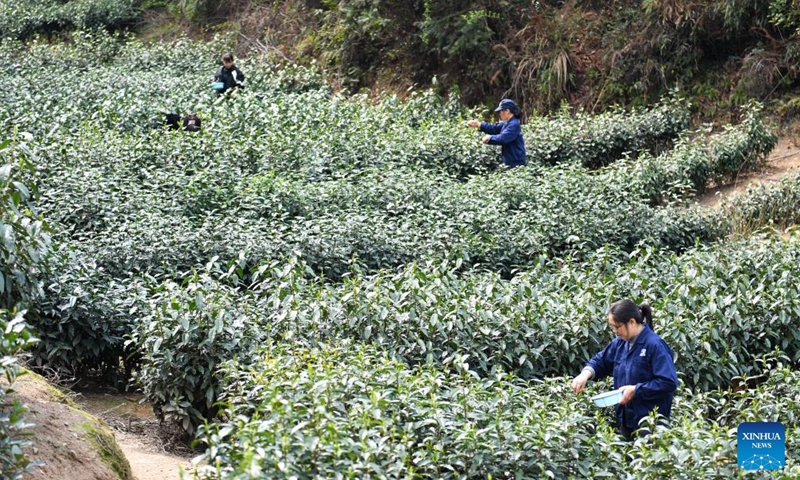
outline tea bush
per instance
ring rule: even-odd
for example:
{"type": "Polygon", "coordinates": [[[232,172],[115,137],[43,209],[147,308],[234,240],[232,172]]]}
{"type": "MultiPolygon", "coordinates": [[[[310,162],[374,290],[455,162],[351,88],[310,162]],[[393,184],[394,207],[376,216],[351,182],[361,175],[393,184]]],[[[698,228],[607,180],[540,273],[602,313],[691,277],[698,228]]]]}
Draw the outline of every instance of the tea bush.
{"type": "Polygon", "coordinates": [[[726,125],[723,132],[714,136],[708,141],[702,138],[691,139],[685,137],[678,140],[673,150],[656,157],[644,153],[633,162],[622,162],[608,169],[605,175],[609,182],[617,181],[621,188],[630,188],[638,192],[652,205],[662,204],[703,193],[712,182],[719,184],[746,170],[751,169],[762,163],[777,141],[777,137],[760,118],[761,106],[753,104],[744,109],[742,122],[737,126],[726,125]]]}
{"type": "Polygon", "coordinates": [[[207,272],[196,272],[181,285],[168,281],[153,292],[150,309],[134,332],[131,342],[142,355],[142,362],[135,374],[136,380],[142,385],[145,398],[149,400],[161,417],[178,422],[189,432],[205,418],[212,418],[217,410],[215,402],[219,393],[220,378],[216,373],[219,365],[230,359],[236,359],[243,365],[248,364],[249,354],[264,338],[257,322],[249,322],[249,305],[236,296],[231,288],[213,280],[207,272]]]}
{"type": "Polygon", "coordinates": [[[763,186],[748,187],[747,194],[724,200],[723,207],[726,213],[725,217],[730,222],[732,231],[741,234],[748,234],[766,226],[780,228],[786,228],[797,224],[800,220],[800,176],[794,175],[781,180],[777,186],[770,188],[763,186]]]}
{"type": "Polygon", "coordinates": [[[0,4],[0,37],[5,38],[10,37],[24,39],[36,33],[42,33],[46,34],[72,28],[84,29],[102,27],[118,27],[131,23],[138,15],[135,9],[136,0],[71,0],[63,1],[41,0],[31,0],[11,1],[3,0],[0,4]]]}
{"type": "Polygon", "coordinates": [[[34,198],[36,191],[33,184],[27,181],[25,175],[33,172],[32,154],[25,142],[18,143],[11,140],[6,140],[0,143],[0,239],[0,307],[8,310],[19,306],[25,308],[38,300],[43,295],[41,283],[42,279],[47,272],[47,261],[50,249],[50,231],[46,222],[34,209],[34,198]]]}
{"type": "MultiPolygon", "coordinates": [[[[441,258],[455,251],[471,264],[493,265],[502,272],[526,265],[540,253],[584,253],[607,243],[628,250],[643,239],[678,250],[694,245],[695,237],[706,240],[719,237],[719,229],[691,211],[652,209],[635,196],[622,196],[594,176],[574,167],[557,170],[533,168],[460,182],[443,175],[424,174],[404,167],[385,171],[368,168],[350,177],[309,182],[276,172],[254,174],[251,166],[232,161],[204,167],[191,152],[194,148],[184,140],[173,146],[188,149],[187,155],[144,167],[111,153],[121,161],[105,166],[89,150],[70,168],[43,166],[41,186],[49,219],[66,226],[64,233],[88,256],[114,275],[124,276],[129,272],[164,273],[164,266],[179,272],[202,264],[212,257],[235,258],[241,250],[248,252],[252,264],[301,251],[315,270],[335,279],[348,271],[352,257],[366,269],[393,268],[422,255],[441,258]],[[85,172],[82,179],[67,174],[73,167],[85,172]]],[[[115,148],[115,138],[106,134],[108,149],[115,148]]]]}
{"type": "MultiPolygon", "coordinates": [[[[205,462],[191,477],[196,479],[305,478],[604,478],[745,478],[736,461],[736,428],[742,421],[783,421],[789,438],[796,438],[799,401],[798,372],[777,365],[760,387],[736,393],[720,390],[697,394],[682,387],[676,400],[670,428],[655,425],[655,416],[644,424],[653,433],[630,444],[614,433],[607,410],[598,410],[588,404],[588,394],[574,395],[569,386],[569,378],[559,377],[529,384],[505,375],[479,379],[457,362],[445,370],[423,366],[415,369],[366,347],[346,344],[325,345],[312,349],[286,345],[266,347],[256,365],[242,369],[231,361],[222,371],[227,382],[223,401],[224,417],[220,423],[202,426],[197,439],[208,447],[202,457],[205,462]],[[714,414],[707,410],[709,404],[720,407],[714,414]]],[[[795,464],[778,474],[788,479],[800,472],[795,464]]]]}
{"type": "MultiPolygon", "coordinates": [[[[143,138],[92,127],[83,128],[85,140],[77,142],[72,134],[58,133],[47,144],[64,134],[61,145],[69,145],[69,159],[46,160],[42,175],[49,217],[70,227],[89,257],[112,259],[117,265],[101,263],[111,273],[123,275],[130,271],[148,271],[168,264],[181,271],[203,263],[215,255],[230,259],[243,249],[276,258],[303,246],[309,261],[317,265],[317,270],[335,278],[347,271],[349,259],[356,256],[367,269],[401,266],[422,251],[439,256],[451,245],[472,263],[493,264],[507,272],[543,252],[555,253],[588,251],[608,242],[628,250],[651,231],[666,232],[656,242],[679,250],[694,243],[696,236],[707,241],[719,234],[696,214],[676,211],[652,212],[633,198],[622,198],[602,183],[612,180],[606,175],[595,178],[579,170],[522,173],[506,178],[476,178],[462,183],[447,175],[421,173],[416,169],[367,167],[377,154],[357,152],[365,145],[344,143],[319,123],[340,117],[345,126],[349,115],[355,115],[359,105],[343,101],[329,102],[329,92],[305,93],[303,97],[288,94],[286,106],[276,102],[261,109],[254,98],[240,98],[214,107],[221,118],[211,118],[209,128],[218,128],[235,139],[262,138],[264,143],[234,143],[238,150],[210,135],[189,138],[153,130],[143,138]],[[276,119],[311,111],[307,105],[336,105],[342,112],[313,116],[307,137],[271,133],[257,127],[270,121],[224,123],[235,111],[237,116],[267,111],[276,119]],[[229,224],[233,210],[240,214],[234,240],[215,245],[204,240],[219,236],[219,225],[229,224]],[[620,235],[598,226],[621,223],[626,216],[643,228],[620,235]],[[84,172],[85,177],[56,183],[76,168],[84,172]],[[422,187],[428,194],[410,197],[417,204],[409,204],[409,191],[422,187]],[[171,223],[175,237],[166,239],[160,232],[171,223]],[[94,150],[101,137],[106,149],[101,159],[94,150]],[[499,192],[508,192],[502,203],[487,201],[499,192]],[[276,226],[265,225],[262,218],[287,220],[276,226]],[[276,189],[267,179],[276,178],[281,197],[271,195],[276,189]],[[588,190],[581,203],[576,203],[575,192],[588,190]],[[557,212],[552,215],[538,207],[543,203],[557,212]],[[314,159],[307,169],[298,158],[314,159]],[[608,209],[600,214],[592,209],[600,205],[608,209]],[[409,239],[396,238],[399,232],[408,232],[409,239]],[[105,158],[117,159],[115,165],[106,165],[105,158]],[[260,239],[272,237],[266,249],[260,239]],[[341,225],[342,215],[354,221],[341,225]],[[315,143],[307,149],[301,145],[309,140],[315,143]],[[257,240],[249,232],[259,232],[257,240]]],[[[417,141],[409,136],[405,143],[395,138],[381,153],[382,163],[407,162],[417,141]]],[[[404,107],[393,113],[389,101],[369,119],[388,113],[387,125],[402,125],[401,118],[418,121],[417,111],[404,107]]],[[[451,124],[438,139],[455,139],[451,124]]],[[[64,150],[41,145],[48,156],[64,150]]],[[[447,158],[468,158],[451,152],[447,158]]],[[[413,102],[434,102],[424,97],[413,102]]],[[[116,120],[102,128],[114,128],[116,120]]]]}
{"type": "Polygon", "coordinates": [[[654,433],[645,439],[636,440],[630,466],[635,473],[635,478],[652,479],[668,477],[680,479],[699,478],[747,478],[750,472],[742,471],[737,465],[737,428],[741,422],[782,422],[786,428],[786,465],[783,469],[772,472],[775,478],[787,479],[794,478],[800,473],[800,466],[795,462],[800,431],[797,420],[800,406],[800,393],[795,387],[800,374],[783,363],[769,361],[775,358],[770,354],[765,357],[772,365],[764,370],[769,372],[756,388],[737,391],[715,391],[700,393],[685,390],[676,398],[672,426],[668,428],[649,426],[654,433]]]}
{"type": "MultiPolygon", "coordinates": [[[[346,272],[353,257],[366,269],[392,268],[416,258],[419,252],[441,258],[448,251],[457,252],[471,264],[494,265],[503,272],[529,264],[538,254],[585,253],[606,244],[629,250],[642,239],[680,251],[696,241],[717,239],[724,232],[692,210],[650,208],[636,195],[619,195],[622,190],[639,191],[657,184],[646,178],[624,184],[625,172],[611,171],[592,174],[576,167],[552,169],[530,167],[511,174],[475,177],[463,183],[445,175],[426,174],[410,168],[356,170],[347,176],[309,181],[296,172],[287,174],[273,170],[257,173],[261,168],[234,159],[218,147],[212,149],[228,159],[207,166],[198,159],[196,149],[214,143],[203,137],[199,145],[186,138],[159,138],[165,141],[143,153],[147,143],[136,144],[134,152],[124,136],[104,135],[111,155],[121,160],[111,167],[94,159],[89,146],[75,148],[76,164],[88,178],[55,182],[57,172],[69,172],[58,164],[42,169],[50,217],[73,228],[72,237],[110,272],[152,272],[168,264],[181,271],[201,264],[211,257],[234,258],[240,250],[249,252],[253,264],[266,258],[279,258],[300,249],[316,270],[335,278],[346,272]],[[236,212],[236,228],[226,229],[224,242],[208,242],[232,224],[232,212],[236,212]],[[125,157],[144,159],[148,167],[129,161],[125,157]],[[174,233],[165,237],[163,229],[174,233]]],[[[673,197],[685,196],[684,174],[677,169],[677,178],[660,194],[673,197]]],[[[659,172],[661,157],[646,172],[659,172]]]]}
{"type": "MultiPolygon", "coordinates": [[[[108,128],[138,131],[154,122],[168,109],[199,109],[212,129],[236,144],[258,136],[265,140],[255,153],[278,154],[286,162],[281,170],[294,170],[294,161],[312,169],[322,163],[325,170],[350,170],[363,166],[398,164],[443,168],[460,177],[482,172],[498,164],[497,150],[483,146],[458,119],[470,114],[455,98],[446,103],[430,93],[412,94],[407,102],[386,96],[377,106],[364,97],[335,97],[315,72],[294,67],[281,68],[242,60],[248,75],[248,90],[266,93],[264,97],[249,94],[220,106],[207,89],[218,55],[223,43],[197,44],[181,41],[172,46],[145,47],[131,38],[122,43],[100,32],[76,32],[69,46],[24,45],[6,41],[2,54],[12,67],[8,81],[27,95],[8,95],[9,111],[25,113],[14,117],[15,124],[31,132],[87,121],[83,112],[92,112],[91,121],[108,128]],[[72,70],[70,74],[55,70],[56,64],[72,70]],[[92,82],[84,82],[85,72],[91,72],[92,82]],[[154,56],[165,63],[153,64],[154,56]],[[408,138],[402,145],[398,138],[408,138]]],[[[623,151],[657,150],[687,128],[688,110],[681,100],[669,100],[648,110],[618,111],[596,116],[563,112],[555,118],[533,118],[525,133],[532,162],[550,164],[578,156],[587,165],[598,166],[617,159],[623,151]]]]}
{"type": "MultiPolygon", "coordinates": [[[[611,339],[604,311],[616,298],[629,297],[652,304],[655,312],[655,329],[675,351],[678,370],[687,387],[701,392],[728,387],[735,376],[764,374],[758,358],[778,348],[793,362],[800,362],[800,330],[792,319],[800,313],[800,291],[792,279],[800,254],[796,236],[787,242],[778,237],[759,237],[712,248],[702,247],[675,257],[653,249],[640,249],[625,260],[605,250],[583,261],[541,258],[536,266],[506,281],[495,273],[463,272],[459,262],[407,266],[399,271],[367,276],[354,272],[340,284],[327,284],[307,278],[306,266],[299,262],[265,264],[249,275],[241,270],[241,260],[230,268],[237,274],[219,272],[213,275],[221,283],[250,276],[256,280],[245,292],[231,294],[230,304],[247,306],[246,325],[253,325],[259,338],[270,338],[273,342],[312,347],[345,339],[371,345],[411,366],[436,365],[446,368],[457,362],[484,378],[506,371],[519,378],[532,379],[573,374],[611,339]]],[[[169,378],[170,383],[151,383],[147,395],[156,405],[188,400],[199,409],[208,408],[208,398],[192,393],[197,381],[194,377],[184,386],[175,380],[182,374],[158,367],[147,351],[142,366],[169,378]]],[[[189,363],[219,363],[234,350],[242,363],[249,363],[248,348],[219,350],[219,357],[209,358],[206,349],[184,350],[184,343],[166,342],[157,354],[189,363]]],[[[141,338],[152,344],[172,330],[156,330],[152,322],[141,338]]],[[[228,287],[215,286],[208,291],[228,292],[228,287]]]]}
{"type": "MultiPolygon", "coordinates": [[[[252,65],[250,93],[223,101],[203,92],[204,64],[214,63],[213,45],[179,41],[171,46],[146,47],[132,40],[120,45],[99,34],[77,34],[68,46],[30,45],[21,58],[11,57],[12,45],[5,46],[15,74],[11,81],[42,86],[6,98],[2,124],[27,128],[35,135],[28,145],[36,152],[39,169],[33,178],[42,191],[41,209],[58,227],[58,240],[70,243],[75,253],[112,278],[125,279],[132,273],[175,277],[216,257],[230,259],[245,251],[249,266],[299,252],[314,270],[336,280],[350,271],[352,263],[368,271],[401,266],[414,259],[460,257],[467,266],[481,265],[510,275],[514,269],[533,266],[540,255],[586,255],[605,244],[629,252],[641,241],[682,251],[696,242],[717,239],[725,230],[693,210],[650,208],[634,195],[620,195],[620,191],[654,188],[648,177],[620,187],[616,178],[634,167],[593,174],[576,167],[523,169],[512,174],[462,179],[458,176],[493,156],[457,120],[465,109],[424,92],[403,102],[389,96],[375,106],[362,97],[334,96],[311,72],[252,65]],[[171,105],[206,109],[208,131],[192,136],[148,128],[159,116],[158,108],[171,105]],[[74,86],[85,68],[98,80],[75,93],[74,86]],[[443,166],[453,174],[435,171],[443,166]],[[40,68],[43,64],[67,68],[40,68]]],[[[669,104],[629,115],[633,124],[668,124],[673,116],[680,119],[680,106],[669,104]]],[[[717,141],[722,145],[732,136],[753,140],[734,147],[741,157],[752,158],[759,139],[745,123],[717,141]]],[[[621,112],[597,119],[578,115],[574,121],[587,131],[623,121],[621,112]]],[[[678,176],[664,195],[670,198],[684,194],[685,176],[678,176]]],[[[670,156],[675,166],[695,158],[694,150],[670,156]]]]}
{"type": "Polygon", "coordinates": [[[0,471],[3,477],[14,480],[21,478],[23,473],[30,472],[33,465],[22,450],[31,443],[24,438],[30,425],[24,418],[25,409],[18,399],[10,399],[9,394],[13,393],[13,384],[20,371],[16,354],[38,342],[26,323],[27,308],[35,307],[43,296],[42,282],[49,271],[50,239],[49,228],[43,219],[34,209],[34,199],[36,192],[32,184],[28,183],[25,175],[33,172],[33,155],[25,142],[29,137],[16,138],[0,141],[0,377],[4,379],[0,383],[0,471]]]}
{"type": "MultiPolygon", "coordinates": [[[[677,198],[716,174],[713,156],[696,156],[704,140],[669,157],[658,156],[639,172],[633,164],[594,174],[578,167],[522,169],[509,175],[465,177],[494,165],[497,151],[482,146],[460,119],[468,112],[455,99],[445,102],[430,92],[414,94],[405,102],[389,96],[376,104],[365,97],[335,95],[309,71],[253,63],[248,71],[249,89],[232,99],[216,98],[206,87],[219,44],[195,44],[182,40],[171,46],[147,47],[131,39],[120,42],[104,34],[78,32],[67,46],[5,44],[1,52],[11,65],[10,79],[21,94],[0,93],[7,105],[0,114],[0,124],[30,130],[40,167],[33,180],[41,188],[44,213],[59,226],[59,240],[74,242],[77,251],[114,277],[125,278],[132,272],[167,276],[201,266],[214,256],[231,259],[244,250],[251,265],[300,251],[316,272],[335,279],[348,272],[352,259],[363,269],[395,268],[419,257],[461,256],[469,265],[490,265],[507,275],[532,263],[539,254],[584,255],[605,244],[629,251],[642,240],[681,251],[699,241],[715,240],[724,232],[692,210],[650,208],[636,195],[620,195],[621,190],[647,191],[649,201],[677,198]],[[206,129],[195,136],[156,128],[164,111],[199,111],[206,129]],[[699,160],[700,177],[685,165],[699,160]],[[81,80],[88,71],[94,81],[84,85],[81,80]],[[21,47],[26,55],[12,54],[21,47]]],[[[669,101],[652,109],[594,117],[581,114],[525,129],[534,138],[549,138],[547,131],[584,131],[582,148],[563,144],[558,148],[591,162],[618,149],[647,150],[653,139],[679,133],[687,111],[680,101],[669,101]],[[597,140],[626,120],[632,126],[624,133],[608,134],[609,142],[597,140]]],[[[738,126],[714,142],[725,144],[735,137],[727,155],[750,160],[762,152],[755,147],[767,134],[754,114],[751,123],[738,126]]]]}
{"type": "MultiPolygon", "coordinates": [[[[116,382],[115,368],[133,369],[147,401],[191,433],[200,425],[209,463],[197,478],[288,476],[484,477],[632,478],[628,463],[652,479],[660,469],[680,478],[688,469],[666,467],[667,462],[691,463],[705,477],[737,475],[729,464],[732,425],[749,411],[744,403],[729,411],[733,377],[776,374],[759,358],[777,349],[793,367],[800,363],[800,293],[793,280],[800,253],[796,236],[763,235],[733,240],[729,232],[792,223],[793,185],[751,195],[720,213],[686,205],[702,189],[757,164],[776,142],[755,106],[745,110],[741,122],[718,133],[687,131],[687,108],[681,100],[667,100],[650,108],[593,115],[564,111],[556,117],[534,118],[524,128],[532,165],[502,173],[493,172],[498,150],[482,145],[463,120],[477,116],[453,96],[446,101],[432,91],[377,98],[332,91],[316,70],[275,64],[255,55],[237,61],[249,77],[247,89],[235,96],[217,96],[207,88],[225,41],[146,46],[133,39],[97,31],[76,31],[65,45],[4,39],[0,48],[8,89],[0,90],[0,127],[11,133],[0,149],[6,168],[3,222],[32,248],[4,241],[3,281],[7,302],[22,303],[43,341],[32,349],[34,365],[67,368],[80,375],[101,371],[116,382]],[[610,340],[605,317],[606,306],[622,296],[652,303],[657,330],[675,350],[686,399],[677,402],[673,429],[653,432],[654,443],[621,447],[607,416],[568,391],[568,377],[610,340]],[[197,113],[204,123],[202,132],[169,131],[162,124],[166,112],[197,113]],[[777,199],[757,210],[754,205],[763,198],[777,199]]],[[[793,386],[751,416],[792,410],[793,386]]],[[[744,393],[742,403],[766,394],[758,389],[744,393]]],[[[797,434],[793,417],[785,417],[792,436],[797,434]]]]}
{"type": "MultiPolygon", "coordinates": [[[[800,254],[796,238],[787,244],[779,238],[759,238],[712,249],[702,248],[673,258],[648,249],[638,251],[625,263],[603,252],[584,261],[566,262],[548,260],[507,282],[492,274],[458,275],[455,265],[410,266],[397,273],[364,278],[353,277],[323,296],[311,287],[313,301],[297,308],[295,323],[267,323],[280,328],[269,336],[280,339],[281,329],[289,329],[291,338],[306,337],[327,341],[332,338],[352,338],[372,343],[397,354],[411,364],[446,361],[455,354],[468,355],[471,368],[484,375],[499,366],[526,378],[565,374],[574,371],[607,342],[608,335],[603,308],[617,298],[632,297],[649,302],[657,313],[656,329],[674,349],[687,385],[705,390],[726,385],[733,376],[752,373],[753,359],[778,347],[794,361],[800,361],[800,331],[791,319],[800,314],[800,292],[791,277],[800,254]]],[[[288,307],[279,314],[285,318],[296,308],[288,307]]]]}
{"type": "Polygon", "coordinates": [[[587,409],[586,400],[566,393],[569,389],[564,379],[555,379],[535,385],[524,385],[504,376],[477,380],[467,370],[427,368],[411,369],[383,354],[362,346],[345,344],[309,349],[286,345],[264,350],[263,357],[250,369],[241,369],[232,362],[223,371],[228,384],[222,403],[227,423],[202,427],[198,438],[207,445],[207,465],[194,478],[256,478],[271,477],[322,478],[430,478],[485,477],[508,478],[553,475],[560,479],[580,472],[588,476],[609,471],[590,462],[591,457],[609,465],[620,459],[617,452],[581,448],[593,440],[615,441],[605,417],[595,415],[587,409]]]}
{"type": "Polygon", "coordinates": [[[41,341],[33,351],[32,365],[62,371],[79,377],[92,372],[102,373],[117,386],[124,386],[137,360],[136,351],[125,348],[124,343],[140,317],[146,314],[148,287],[146,282],[135,277],[123,278],[114,278],[93,262],[72,253],[60,253],[53,261],[53,273],[45,287],[45,297],[37,305],[37,315],[33,323],[41,341]],[[118,372],[120,365],[124,366],[123,372],[118,372]]]}
{"type": "Polygon", "coordinates": [[[690,117],[687,101],[677,98],[671,98],[649,109],[636,109],[629,111],[615,109],[596,115],[591,115],[581,112],[574,114],[564,108],[552,117],[531,117],[525,131],[529,133],[525,137],[529,158],[536,162],[549,165],[567,162],[580,164],[585,167],[595,169],[609,164],[623,157],[626,152],[635,154],[647,152],[657,155],[671,148],[673,141],[688,130],[690,117]]]}

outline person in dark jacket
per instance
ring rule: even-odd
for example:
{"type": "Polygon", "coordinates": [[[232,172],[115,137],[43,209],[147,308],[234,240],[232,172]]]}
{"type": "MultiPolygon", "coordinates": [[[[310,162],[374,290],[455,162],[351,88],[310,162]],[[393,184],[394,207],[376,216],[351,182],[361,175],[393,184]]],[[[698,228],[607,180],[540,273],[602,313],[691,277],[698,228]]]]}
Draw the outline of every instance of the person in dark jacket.
{"type": "Polygon", "coordinates": [[[244,87],[245,76],[234,64],[234,58],[232,52],[227,52],[222,57],[222,65],[216,73],[214,81],[223,83],[224,87],[218,93],[223,93],[232,89],[243,89],[244,87]]]}
{"type": "Polygon", "coordinates": [[[509,168],[527,164],[526,151],[519,118],[521,113],[515,102],[509,99],[503,99],[495,110],[502,122],[497,123],[481,122],[477,120],[471,120],[467,122],[468,126],[479,129],[486,134],[482,139],[483,144],[502,145],[501,154],[504,167],[509,168]]]}
{"type": "Polygon", "coordinates": [[[612,374],[614,389],[622,389],[622,399],[616,407],[616,415],[620,432],[629,440],[639,427],[639,421],[655,409],[668,420],[670,416],[673,397],[678,385],[677,374],[673,359],[673,352],[663,339],[654,332],[652,324],[652,310],[647,304],[637,305],[629,299],[622,299],[612,305],[608,311],[608,323],[616,337],[606,348],[594,356],[586,365],[580,374],[572,380],[572,388],[577,393],[581,392],[590,379],[599,380],[612,374]]]}

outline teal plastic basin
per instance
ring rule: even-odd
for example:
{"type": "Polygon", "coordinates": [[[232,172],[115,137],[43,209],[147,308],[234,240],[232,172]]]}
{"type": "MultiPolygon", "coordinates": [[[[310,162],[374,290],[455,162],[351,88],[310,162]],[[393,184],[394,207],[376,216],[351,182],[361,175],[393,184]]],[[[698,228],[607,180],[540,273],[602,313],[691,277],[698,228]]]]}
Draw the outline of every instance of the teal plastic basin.
{"type": "Polygon", "coordinates": [[[211,89],[218,91],[219,91],[223,90],[225,86],[223,82],[215,82],[211,84],[211,89]]]}
{"type": "Polygon", "coordinates": [[[612,391],[606,392],[590,397],[596,406],[601,407],[613,406],[619,403],[622,397],[622,390],[614,390],[612,391]]]}

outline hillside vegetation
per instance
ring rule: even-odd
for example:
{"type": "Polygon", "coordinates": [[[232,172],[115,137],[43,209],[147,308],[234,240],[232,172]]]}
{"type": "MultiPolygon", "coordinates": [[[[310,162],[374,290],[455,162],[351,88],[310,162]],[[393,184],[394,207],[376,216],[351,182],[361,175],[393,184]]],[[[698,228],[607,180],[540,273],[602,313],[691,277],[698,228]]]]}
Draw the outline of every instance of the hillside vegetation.
{"type": "MultiPolygon", "coordinates": [[[[504,95],[518,99],[526,111],[552,112],[564,102],[597,111],[614,104],[633,105],[649,104],[675,87],[697,102],[699,113],[711,119],[753,98],[774,102],[784,117],[794,117],[796,107],[790,96],[797,89],[800,15],[800,5],[791,0],[752,1],[748,0],[618,0],[614,1],[578,0],[505,1],[487,0],[415,0],[404,2],[385,0],[293,0],[281,2],[198,0],[165,3],[152,0],[142,3],[150,12],[164,10],[171,19],[214,31],[237,33],[234,39],[242,51],[255,47],[301,63],[318,62],[337,84],[354,92],[364,87],[402,91],[409,85],[436,86],[445,92],[456,88],[468,104],[491,104],[504,95]]],[[[164,22],[164,16],[144,16],[164,22]]]]}
{"type": "Polygon", "coordinates": [[[39,34],[49,35],[75,27],[132,28],[150,38],[173,38],[177,32],[190,31],[198,35],[223,34],[240,53],[252,53],[254,49],[294,63],[320,66],[334,85],[356,92],[363,88],[403,92],[410,86],[434,86],[445,93],[455,89],[467,104],[491,104],[504,95],[517,99],[526,111],[551,112],[564,102],[598,112],[613,104],[647,105],[675,88],[696,102],[697,111],[707,119],[722,115],[752,98],[773,102],[782,117],[793,118],[798,108],[792,98],[798,84],[800,6],[794,0],[613,0],[542,0],[533,2],[518,0],[414,0],[401,2],[388,0],[292,0],[276,2],[245,0],[183,0],[175,2],[160,0],[89,0],[0,2],[0,34],[23,39],[39,34]]]}

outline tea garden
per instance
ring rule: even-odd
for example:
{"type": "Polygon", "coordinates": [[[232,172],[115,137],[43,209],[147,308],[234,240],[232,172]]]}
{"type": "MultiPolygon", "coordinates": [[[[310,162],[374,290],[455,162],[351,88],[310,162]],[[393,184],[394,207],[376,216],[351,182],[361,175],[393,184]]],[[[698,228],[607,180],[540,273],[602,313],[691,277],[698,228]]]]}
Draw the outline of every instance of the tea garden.
{"type": "MultiPolygon", "coordinates": [[[[12,383],[19,370],[14,354],[29,352],[29,366],[102,376],[108,382],[140,389],[162,418],[178,424],[205,451],[192,479],[319,478],[746,478],[736,464],[736,428],[742,421],[780,421],[787,427],[787,467],[774,478],[800,477],[800,306],[798,217],[800,177],[786,178],[778,187],[754,189],[718,208],[700,208],[694,201],[707,187],[759,166],[777,142],[757,103],[744,107],[735,125],[691,127],[688,103],[677,94],[645,109],[531,115],[524,127],[530,166],[497,173],[497,150],[484,146],[463,121],[484,114],[428,90],[378,98],[333,91],[319,72],[253,55],[238,63],[248,76],[248,89],[236,96],[218,97],[207,88],[223,44],[188,41],[146,45],[130,37],[80,29],[65,43],[2,41],[0,231],[3,375],[12,383]],[[654,425],[648,439],[627,443],[614,433],[612,413],[571,392],[569,380],[611,337],[604,315],[608,304],[623,296],[653,305],[656,331],[674,348],[680,381],[670,429],[654,425]],[[169,131],[161,123],[167,112],[196,112],[204,122],[202,132],[169,131]]],[[[14,385],[1,387],[0,464],[12,479],[31,465],[24,410],[7,396],[14,385]]],[[[609,389],[609,382],[590,385],[589,394],[609,389]]]]}

